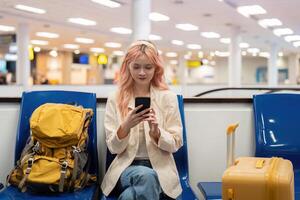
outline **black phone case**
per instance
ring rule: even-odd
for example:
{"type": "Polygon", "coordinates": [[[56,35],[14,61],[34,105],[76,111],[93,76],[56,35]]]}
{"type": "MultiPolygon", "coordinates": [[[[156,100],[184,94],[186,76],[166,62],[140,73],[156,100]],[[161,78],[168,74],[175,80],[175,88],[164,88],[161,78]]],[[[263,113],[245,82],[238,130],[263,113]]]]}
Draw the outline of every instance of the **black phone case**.
{"type": "Polygon", "coordinates": [[[148,108],[150,108],[150,106],[151,102],[150,97],[136,97],[135,100],[135,107],[140,106],[138,105],[143,105],[143,107],[136,111],[138,112],[135,113],[138,113],[148,108]]]}

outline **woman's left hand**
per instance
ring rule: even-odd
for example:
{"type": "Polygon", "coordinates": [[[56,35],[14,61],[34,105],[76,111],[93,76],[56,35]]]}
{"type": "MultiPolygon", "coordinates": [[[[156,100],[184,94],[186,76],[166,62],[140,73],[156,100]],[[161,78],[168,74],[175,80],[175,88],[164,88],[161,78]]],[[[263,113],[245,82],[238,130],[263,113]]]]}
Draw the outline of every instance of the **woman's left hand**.
{"type": "Polygon", "coordinates": [[[150,128],[150,135],[156,142],[157,144],[158,142],[158,140],[160,136],[160,131],[158,127],[158,123],[157,121],[156,114],[153,108],[151,108],[149,113],[144,115],[147,116],[146,119],[144,119],[146,122],[147,120],[150,128]]]}

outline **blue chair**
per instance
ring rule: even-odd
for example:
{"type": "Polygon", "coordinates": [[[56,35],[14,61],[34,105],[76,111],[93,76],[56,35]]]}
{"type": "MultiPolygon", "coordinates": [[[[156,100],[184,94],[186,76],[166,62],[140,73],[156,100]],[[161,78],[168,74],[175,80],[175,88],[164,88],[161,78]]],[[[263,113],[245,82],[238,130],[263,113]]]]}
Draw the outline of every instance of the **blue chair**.
{"type": "MultiPolygon", "coordinates": [[[[25,145],[30,132],[29,120],[33,111],[39,106],[45,103],[66,103],[71,104],[75,103],[82,106],[86,108],[92,108],[94,113],[93,118],[89,127],[89,139],[88,150],[91,157],[92,164],[90,166],[89,172],[98,176],[98,157],[97,148],[96,109],[96,95],[92,93],[75,92],[67,91],[34,91],[32,92],[24,92],[22,96],[22,100],[20,108],[20,112],[18,126],[16,141],[15,154],[15,164],[20,157],[22,150],[25,145]]],[[[38,194],[32,194],[28,192],[23,193],[19,191],[17,187],[11,186],[6,188],[0,192],[0,199],[10,199],[8,200],[17,199],[45,200],[68,199],[80,199],[89,200],[98,195],[98,185],[96,184],[80,191],[72,193],[65,193],[57,194],[49,196],[38,194]]]]}
{"type": "MultiPolygon", "coordinates": [[[[183,145],[177,152],[173,154],[179,174],[181,185],[183,190],[182,195],[182,199],[185,200],[197,200],[196,196],[192,190],[189,183],[188,164],[187,142],[186,135],[186,130],[184,112],[184,106],[183,99],[182,95],[177,95],[177,96],[181,118],[183,129],[183,145]]],[[[107,169],[114,158],[114,157],[107,149],[106,164],[106,169],[107,169]]],[[[116,194],[113,193],[107,197],[106,198],[103,194],[102,200],[116,200],[117,198],[116,194]]]]}
{"type": "Polygon", "coordinates": [[[258,157],[266,157],[279,156],[288,159],[293,163],[295,179],[295,199],[300,200],[300,129],[299,116],[300,110],[300,94],[265,94],[263,95],[254,95],[253,101],[255,122],[256,150],[255,155],[258,157]]]}
{"type": "MultiPolygon", "coordinates": [[[[276,156],[283,157],[290,160],[293,164],[295,177],[295,199],[300,200],[300,142],[299,137],[300,125],[298,117],[300,112],[300,94],[264,94],[262,95],[254,95],[253,102],[255,125],[255,137],[256,149],[255,156],[260,157],[269,157],[276,156]]],[[[207,199],[221,198],[221,182],[201,182],[197,185],[207,199]]]]}

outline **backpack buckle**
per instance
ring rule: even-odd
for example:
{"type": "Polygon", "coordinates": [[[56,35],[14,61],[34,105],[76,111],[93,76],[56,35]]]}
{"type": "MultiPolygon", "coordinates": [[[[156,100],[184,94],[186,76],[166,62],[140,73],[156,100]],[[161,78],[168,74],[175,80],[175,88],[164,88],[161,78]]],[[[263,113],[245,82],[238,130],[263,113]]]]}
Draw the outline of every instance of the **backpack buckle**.
{"type": "Polygon", "coordinates": [[[40,149],[40,144],[41,143],[37,142],[32,149],[33,151],[37,153],[40,149]]]}
{"type": "Polygon", "coordinates": [[[65,173],[68,166],[68,162],[67,161],[63,161],[65,162],[62,162],[61,166],[62,170],[61,169],[62,173],[64,172],[65,173]]]}
{"type": "Polygon", "coordinates": [[[73,146],[72,145],[73,150],[73,153],[80,153],[81,151],[79,147],[73,146]]]}
{"type": "Polygon", "coordinates": [[[27,164],[28,167],[26,168],[31,168],[33,164],[34,160],[34,157],[33,159],[32,157],[28,159],[27,164]]]}

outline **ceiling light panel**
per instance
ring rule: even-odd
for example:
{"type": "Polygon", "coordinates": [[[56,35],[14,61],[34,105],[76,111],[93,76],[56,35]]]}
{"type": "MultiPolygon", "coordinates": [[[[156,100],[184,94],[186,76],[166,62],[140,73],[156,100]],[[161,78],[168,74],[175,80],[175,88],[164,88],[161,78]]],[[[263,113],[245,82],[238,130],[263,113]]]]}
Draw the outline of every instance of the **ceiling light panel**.
{"type": "Polygon", "coordinates": [[[195,31],[199,29],[197,26],[187,23],[183,24],[176,24],[176,26],[175,27],[181,30],[186,31],[195,31]]]}
{"type": "Polygon", "coordinates": [[[96,53],[101,53],[105,52],[105,49],[101,48],[98,48],[94,47],[89,49],[91,50],[89,51],[96,53]]]}
{"type": "Polygon", "coordinates": [[[106,47],[113,48],[120,48],[122,45],[119,43],[111,42],[107,42],[104,44],[106,47]]]}
{"type": "Polygon", "coordinates": [[[279,19],[273,18],[269,19],[263,19],[258,21],[258,24],[263,27],[265,28],[270,27],[281,26],[282,24],[282,23],[279,19]]]}
{"type": "Polygon", "coordinates": [[[195,50],[203,48],[200,46],[202,45],[194,44],[189,44],[188,43],[187,48],[195,50]]]}
{"type": "Polygon", "coordinates": [[[248,6],[243,6],[237,7],[237,11],[241,14],[246,17],[249,17],[251,15],[256,15],[263,14],[267,13],[266,10],[259,5],[250,5],[248,6]]]}
{"type": "Polygon", "coordinates": [[[151,12],[149,15],[149,19],[153,21],[167,21],[171,19],[167,16],[156,12],[151,12]]]}
{"type": "Polygon", "coordinates": [[[31,42],[30,40],[31,44],[38,45],[47,45],[50,43],[48,41],[40,40],[31,40],[31,42]]]}
{"type": "Polygon", "coordinates": [[[79,43],[86,44],[90,44],[94,43],[94,40],[89,38],[84,38],[79,37],[75,38],[75,41],[79,43]]]}
{"type": "Polygon", "coordinates": [[[288,35],[290,36],[285,36],[284,38],[287,42],[300,41],[300,35],[288,35]]]}
{"type": "Polygon", "coordinates": [[[8,32],[13,31],[15,31],[15,27],[12,26],[0,25],[0,31],[8,32]]]}
{"type": "Polygon", "coordinates": [[[293,46],[298,47],[300,47],[300,41],[296,41],[298,42],[294,42],[293,45],[293,46]]]}
{"type": "Polygon", "coordinates": [[[127,28],[121,27],[113,27],[109,30],[112,32],[120,34],[131,34],[132,32],[132,30],[127,28]]]}
{"type": "Polygon", "coordinates": [[[63,47],[69,49],[79,49],[80,46],[76,44],[64,44],[63,47]]]}
{"type": "Polygon", "coordinates": [[[97,3],[110,8],[117,8],[121,6],[121,4],[115,1],[109,0],[91,0],[92,2],[97,3]]]}
{"type": "Polygon", "coordinates": [[[184,42],[180,40],[172,40],[171,43],[175,45],[181,46],[184,45],[184,42]]]}
{"type": "Polygon", "coordinates": [[[148,38],[148,39],[154,41],[163,39],[162,38],[162,37],[158,35],[150,34],[148,38]]]}
{"type": "Polygon", "coordinates": [[[87,19],[81,18],[69,18],[68,20],[69,22],[81,25],[88,26],[95,26],[97,23],[95,21],[87,19]]]}
{"type": "Polygon", "coordinates": [[[293,30],[292,30],[288,28],[277,28],[279,29],[274,29],[273,32],[275,35],[279,36],[293,34],[294,33],[293,30]]]}
{"type": "Polygon", "coordinates": [[[201,34],[203,37],[211,39],[212,38],[220,38],[220,34],[219,34],[215,32],[202,32],[201,34]]]}
{"type": "Polygon", "coordinates": [[[59,36],[59,34],[47,32],[38,32],[37,31],[36,36],[48,38],[58,38],[59,36]]]}
{"type": "Polygon", "coordinates": [[[250,45],[248,43],[242,42],[244,43],[240,43],[239,46],[241,48],[248,48],[250,45]]]}
{"type": "Polygon", "coordinates": [[[24,11],[33,13],[38,14],[45,14],[46,12],[46,10],[38,8],[28,6],[19,4],[17,5],[15,5],[15,9],[21,10],[24,11]]]}
{"type": "Polygon", "coordinates": [[[230,38],[222,38],[221,37],[220,42],[226,44],[230,44],[231,40],[230,38]]]}
{"type": "Polygon", "coordinates": [[[169,52],[165,53],[166,57],[170,57],[171,58],[176,57],[179,55],[175,52],[169,52]]]}

